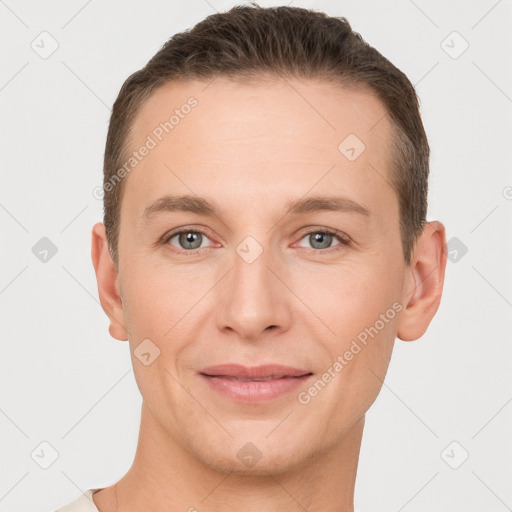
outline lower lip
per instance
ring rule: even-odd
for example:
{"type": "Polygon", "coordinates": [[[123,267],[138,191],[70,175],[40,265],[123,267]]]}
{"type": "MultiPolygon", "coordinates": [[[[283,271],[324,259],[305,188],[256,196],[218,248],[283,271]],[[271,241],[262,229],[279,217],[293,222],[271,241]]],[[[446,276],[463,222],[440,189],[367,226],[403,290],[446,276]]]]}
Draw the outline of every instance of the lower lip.
{"type": "Polygon", "coordinates": [[[201,373],[201,377],[206,380],[210,387],[221,394],[230,398],[235,401],[252,402],[260,402],[269,401],[284,396],[302,385],[312,376],[311,374],[299,377],[287,377],[264,381],[244,381],[232,379],[220,376],[208,376],[201,373]]]}

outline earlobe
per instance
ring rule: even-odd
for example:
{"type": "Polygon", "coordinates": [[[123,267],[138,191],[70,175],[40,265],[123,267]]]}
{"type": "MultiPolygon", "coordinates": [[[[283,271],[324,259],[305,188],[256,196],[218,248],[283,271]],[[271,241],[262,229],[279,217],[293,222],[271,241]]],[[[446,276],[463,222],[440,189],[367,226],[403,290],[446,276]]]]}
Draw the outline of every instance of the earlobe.
{"type": "Polygon", "coordinates": [[[102,307],[110,321],[109,332],[112,337],[120,341],[124,341],[128,340],[127,329],[126,331],[121,297],[119,292],[118,281],[118,274],[108,249],[108,243],[106,235],[105,227],[103,223],[98,223],[93,226],[92,233],[91,256],[96,275],[99,296],[102,307]]]}
{"type": "Polygon", "coordinates": [[[403,311],[398,322],[397,336],[402,340],[409,341],[418,339],[425,333],[439,306],[442,294],[447,256],[446,250],[445,231],[443,224],[437,221],[433,221],[426,224],[417,242],[412,262],[408,270],[409,274],[404,291],[402,303],[407,305],[403,311]]]}

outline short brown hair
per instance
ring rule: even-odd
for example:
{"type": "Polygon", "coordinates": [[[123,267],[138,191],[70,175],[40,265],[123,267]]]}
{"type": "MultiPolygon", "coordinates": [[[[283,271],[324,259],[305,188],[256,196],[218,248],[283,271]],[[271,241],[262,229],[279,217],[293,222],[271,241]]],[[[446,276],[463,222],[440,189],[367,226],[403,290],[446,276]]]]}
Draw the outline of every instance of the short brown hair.
{"type": "Polygon", "coordinates": [[[209,16],[192,28],[171,37],[143,68],[129,76],[124,83],[114,104],[108,131],[104,160],[104,220],[110,253],[117,269],[119,260],[118,241],[120,222],[120,208],[123,192],[124,178],[114,187],[108,185],[122,165],[128,152],[130,131],[137,113],[143,103],[156,88],[171,81],[194,79],[208,80],[220,75],[235,79],[256,78],[262,75],[322,79],[341,84],[369,88],[385,106],[393,128],[392,169],[390,180],[399,200],[400,224],[403,255],[406,264],[410,264],[414,245],[426,222],[430,150],[419,111],[419,103],[414,87],[404,74],[352,29],[348,21],[342,17],[331,17],[324,13],[297,7],[282,7],[264,8],[254,4],[250,6],[236,6],[228,11],[209,16]]]}

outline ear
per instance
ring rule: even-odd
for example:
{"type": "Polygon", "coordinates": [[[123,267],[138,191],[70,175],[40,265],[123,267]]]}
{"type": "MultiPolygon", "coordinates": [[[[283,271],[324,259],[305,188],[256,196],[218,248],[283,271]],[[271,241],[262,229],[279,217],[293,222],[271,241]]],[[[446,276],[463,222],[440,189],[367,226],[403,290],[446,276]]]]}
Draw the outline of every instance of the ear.
{"type": "Polygon", "coordinates": [[[401,314],[398,323],[397,335],[401,340],[410,341],[420,338],[426,331],[440,304],[443,287],[447,255],[445,236],[445,229],[442,223],[435,221],[426,224],[416,244],[411,264],[407,269],[408,274],[402,304],[408,304],[401,314]]]}
{"type": "Polygon", "coordinates": [[[108,245],[105,227],[103,223],[98,223],[93,226],[92,233],[92,247],[91,252],[92,260],[96,275],[100,301],[103,309],[110,320],[109,332],[112,337],[120,341],[124,341],[128,340],[128,335],[126,330],[121,296],[118,284],[118,274],[108,249],[108,245]]]}

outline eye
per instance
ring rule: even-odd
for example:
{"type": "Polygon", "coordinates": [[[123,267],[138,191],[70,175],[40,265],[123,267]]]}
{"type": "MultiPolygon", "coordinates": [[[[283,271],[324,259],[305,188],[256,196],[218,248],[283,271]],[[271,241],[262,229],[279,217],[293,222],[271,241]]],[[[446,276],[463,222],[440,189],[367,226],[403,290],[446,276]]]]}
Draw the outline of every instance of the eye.
{"type": "MultiPolygon", "coordinates": [[[[207,234],[201,230],[184,227],[179,229],[164,237],[163,244],[170,246],[172,251],[193,254],[206,247],[213,247],[207,243],[211,241],[207,234]]],[[[307,232],[299,241],[299,246],[316,251],[327,252],[339,250],[346,246],[350,245],[350,238],[338,231],[322,228],[307,232]],[[309,247],[302,244],[305,239],[310,245],[309,247]]]]}
{"type": "Polygon", "coordinates": [[[320,251],[322,250],[334,248],[340,246],[349,246],[350,240],[340,232],[323,229],[311,231],[301,238],[301,241],[306,240],[310,244],[310,248],[320,251]],[[338,242],[333,245],[333,242],[338,242]]]}
{"type": "Polygon", "coordinates": [[[173,233],[164,240],[164,243],[169,244],[172,246],[187,252],[192,252],[201,248],[209,246],[206,242],[209,240],[205,233],[196,229],[189,229],[185,228],[173,233]]]}

